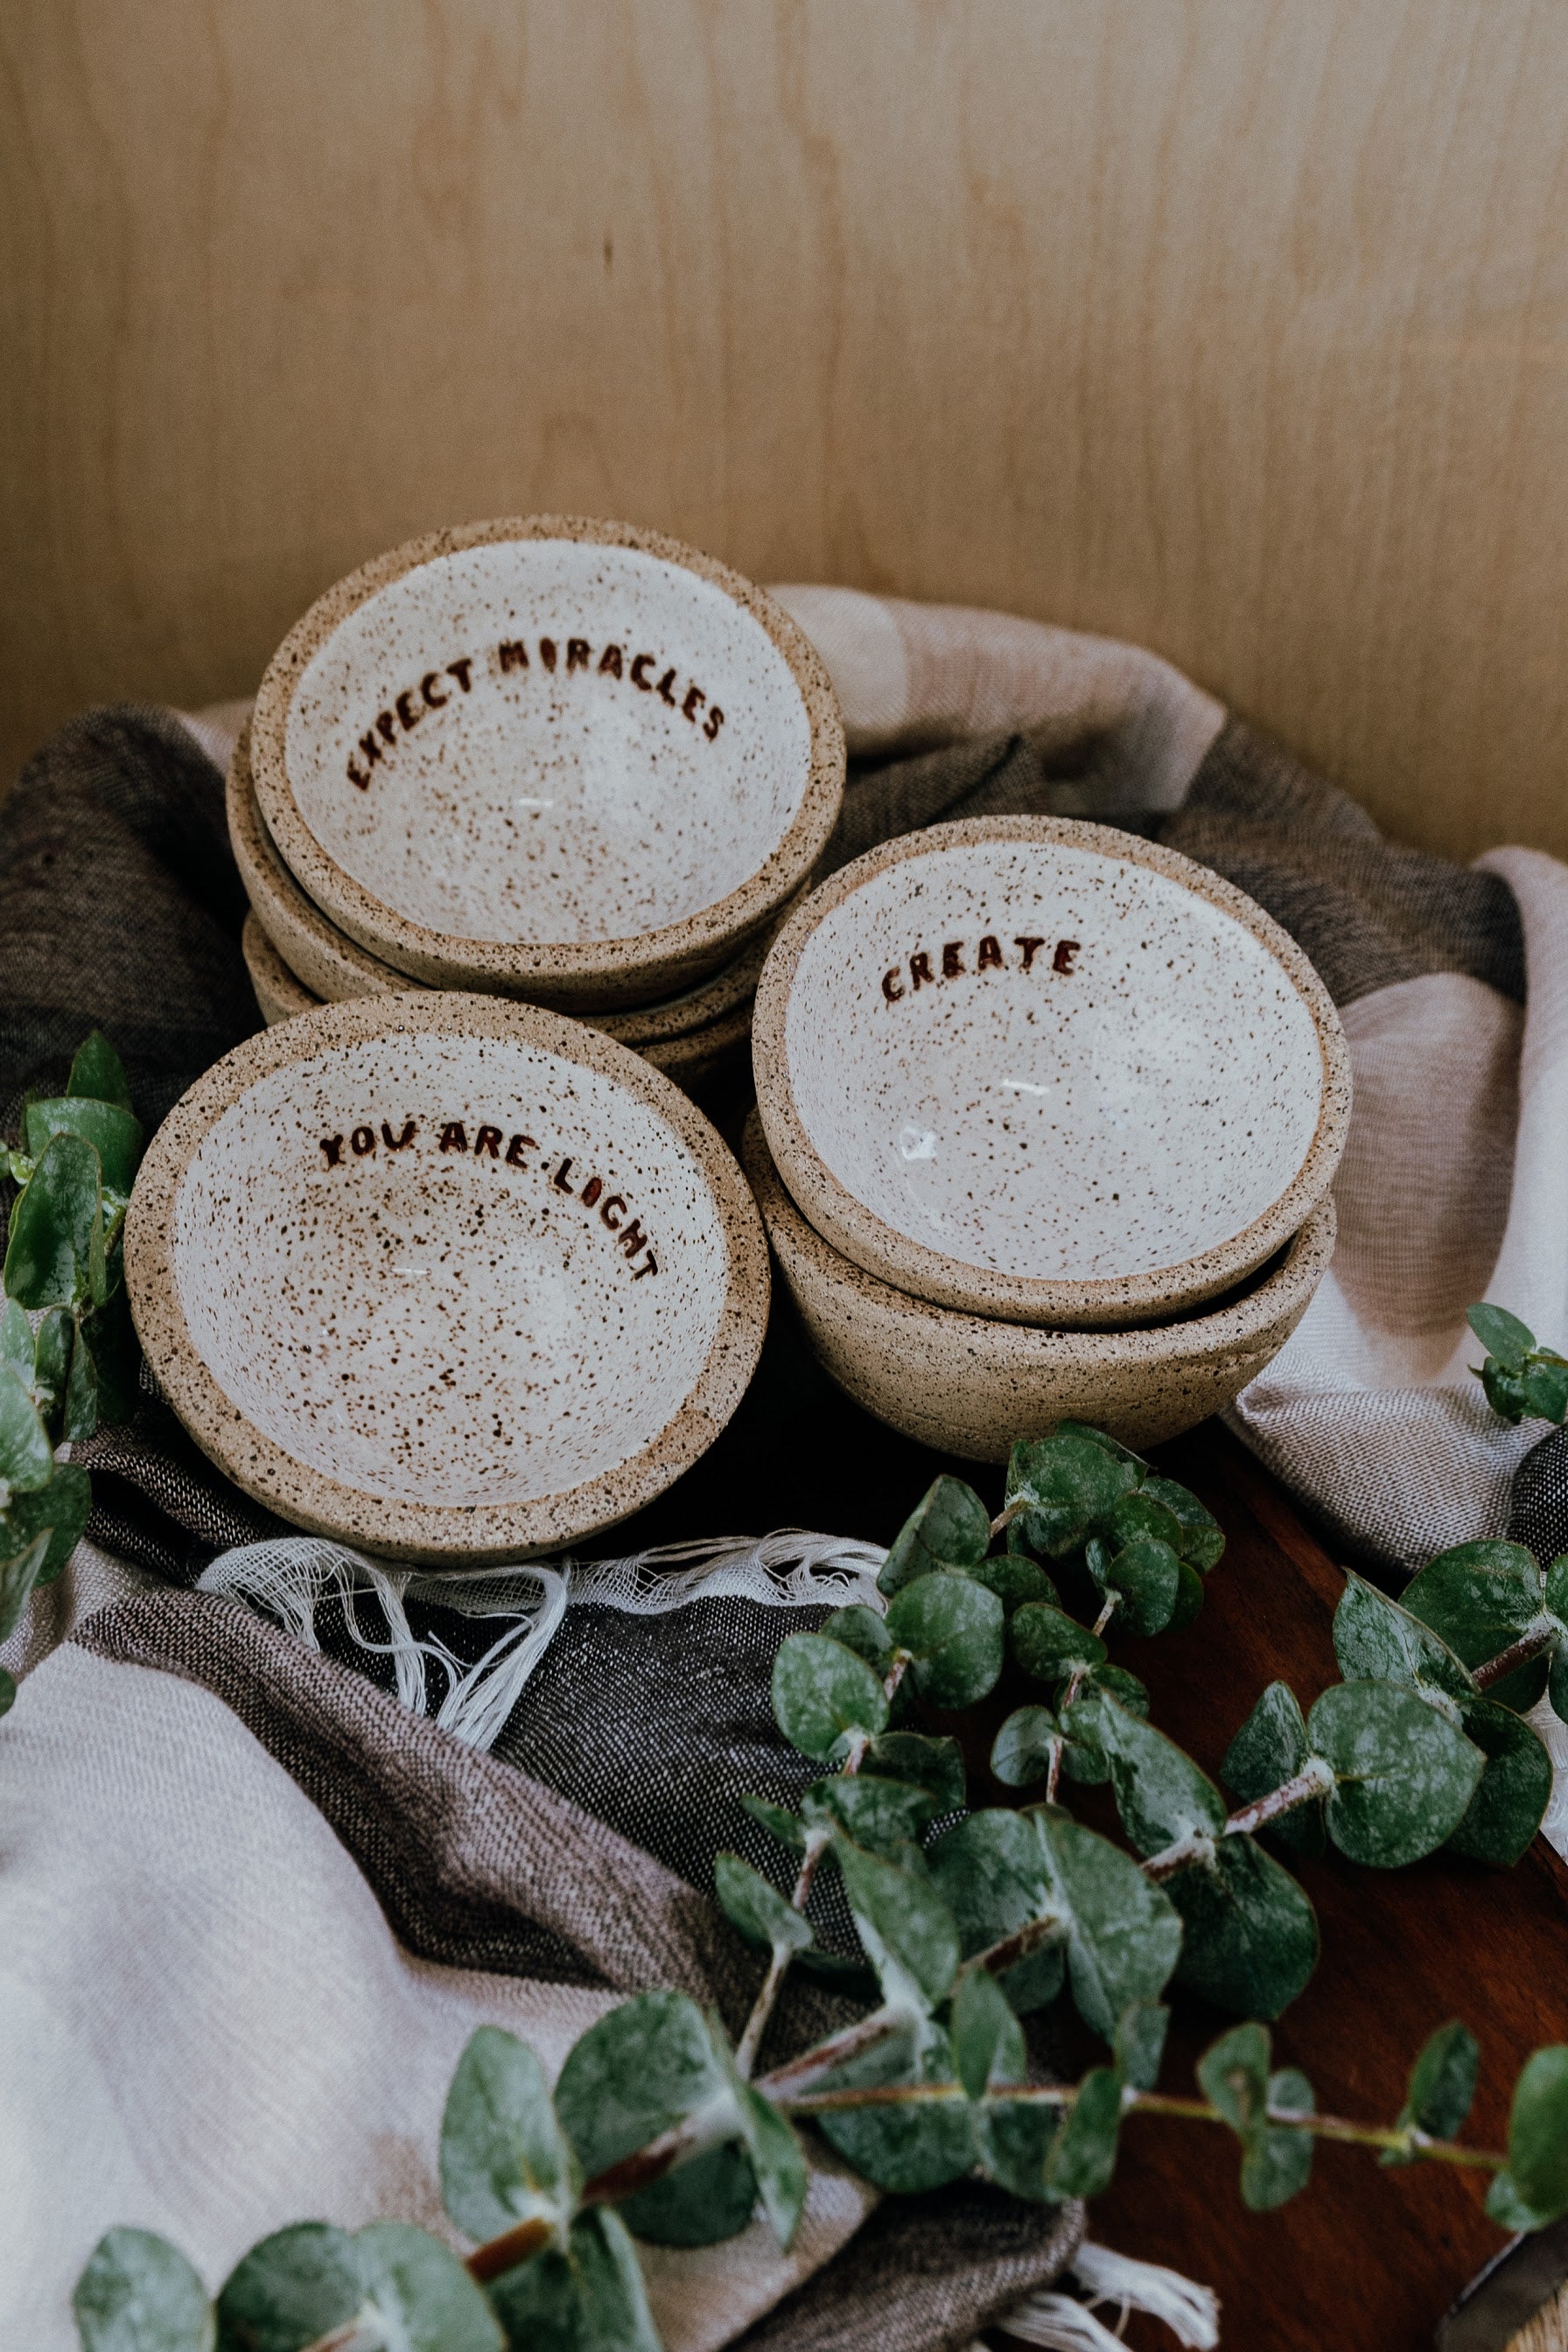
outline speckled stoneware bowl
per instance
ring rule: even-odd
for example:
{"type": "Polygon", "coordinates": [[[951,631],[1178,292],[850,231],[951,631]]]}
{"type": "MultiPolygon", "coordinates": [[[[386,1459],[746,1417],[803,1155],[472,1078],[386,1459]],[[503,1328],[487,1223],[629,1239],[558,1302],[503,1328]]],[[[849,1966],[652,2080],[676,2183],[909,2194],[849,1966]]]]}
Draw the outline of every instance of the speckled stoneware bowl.
{"type": "MultiPolygon", "coordinates": [[[[750,1041],[752,1001],[749,996],[729,1011],[699,1027],[631,1046],[631,1050],[687,1089],[701,1083],[739,1056],[750,1041]]],[[[318,1008],[323,1001],[304,986],[275,949],[253,909],[242,929],[242,948],[259,1011],[269,1026],[318,1008]]],[[[583,1024],[611,1035],[610,1016],[600,1016],[583,1024]]],[[[432,993],[416,985],[411,992],[416,996],[432,993]]]]}
{"type": "Polygon", "coordinates": [[[736,954],[806,879],[837,816],[844,774],[843,729],[826,670],[789,615],[739,574],[673,540],[616,523],[537,516],[468,526],[415,540],[366,565],[319,599],[285,641],[265,675],[253,714],[250,756],[258,806],[284,863],[332,922],[384,962],[431,984],[510,992],[575,1011],[646,1002],[689,988],[736,954]]]}
{"type": "Polygon", "coordinates": [[[431,992],[317,1008],[244,1043],[204,1075],[157,1131],[139,1173],[126,1224],[125,1275],[136,1327],[158,1384],[196,1441],[246,1491],[296,1524],[394,1557],[443,1562],[506,1560],[572,1541],[621,1519],[661,1491],[708,1448],[746,1390],[761,1347],[769,1300],[766,1250],[751,1193],[718,1134],[670,1083],[615,1041],[545,1011],[474,996],[431,992]]]}
{"type": "Polygon", "coordinates": [[[835,1249],[894,1286],[958,1310],[1066,1329],[1158,1322],[1217,1295],[1270,1257],[1326,1195],[1344,1145],[1350,1098],[1349,1056],[1331,1000],[1297,945],[1243,893],[1179,854],[1102,825],[1019,815],[935,826],[874,849],[824,883],[785,925],[764,966],[752,1024],[759,1108],[773,1158],[799,1208],[835,1249]]]}
{"type": "Polygon", "coordinates": [[[1332,1255],[1335,1222],[1331,1199],[1325,1198],[1269,1265],[1221,1303],[1173,1323],[1116,1331],[1047,1329],[954,1312],[881,1283],[832,1249],[801,1215],[780,1181],[754,1115],[745,1136],[743,1159],[779,1267],[819,1360],[838,1385],[875,1417],[927,1446],[977,1460],[1002,1461],[1017,1437],[1043,1434],[1063,1417],[1089,1422],[1138,1448],[1177,1435],[1229,1403],[1273,1359],[1300,1321],[1332,1255]]]}
{"type": "MultiPolygon", "coordinates": [[[[237,739],[227,777],[227,818],[231,845],[256,919],[291,975],[290,987],[305,986],[314,1002],[344,1002],[366,995],[398,993],[425,985],[389,966],[337,929],[300,888],[278,854],[260,815],[251,780],[248,726],[237,739]]],[[[798,899],[799,893],[738,956],[688,991],[652,1003],[595,1013],[593,1024],[626,1044],[642,1047],[725,1023],[738,1008],[750,1005],[771,941],[798,899]]],[[[302,1008],[274,985],[271,992],[288,1013],[302,1008]]]]}

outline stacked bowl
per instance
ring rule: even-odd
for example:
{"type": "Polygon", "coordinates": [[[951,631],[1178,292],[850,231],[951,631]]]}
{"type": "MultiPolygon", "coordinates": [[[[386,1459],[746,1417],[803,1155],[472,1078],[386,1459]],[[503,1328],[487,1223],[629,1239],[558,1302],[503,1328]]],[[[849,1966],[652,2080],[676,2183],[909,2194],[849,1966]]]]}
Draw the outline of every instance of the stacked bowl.
{"type": "Polygon", "coordinates": [[[878,1417],[922,1442],[974,1459],[1003,1459],[1012,1440],[1070,1418],[1096,1423],[1134,1446],[1173,1436],[1229,1402],[1285,1344],[1328,1266],[1335,1228],[1330,1188],[1344,1144],[1350,1104],[1349,1055],[1331,999],[1299,948],[1259,907],[1215,875],[1159,845],[1097,824],[1017,815],[942,825],[882,845],[834,875],[788,918],[768,956],[757,995],[752,1043],[759,1108],[746,1134],[745,1164],[781,1270],[819,1356],[841,1386],[878,1417]]]}
{"type": "Polygon", "coordinates": [[[475,524],[415,540],[364,566],[317,600],[273,657],[229,769],[230,836],[252,909],[245,947],[259,1005],[269,1023],[328,1002],[430,989],[508,996],[580,1016],[683,1082],[702,1075],[743,1042],[767,945],[821,853],[837,814],[845,770],[842,728],[826,672],[790,617],[747,581],[679,541],[625,525],[556,516],[475,524]]]}

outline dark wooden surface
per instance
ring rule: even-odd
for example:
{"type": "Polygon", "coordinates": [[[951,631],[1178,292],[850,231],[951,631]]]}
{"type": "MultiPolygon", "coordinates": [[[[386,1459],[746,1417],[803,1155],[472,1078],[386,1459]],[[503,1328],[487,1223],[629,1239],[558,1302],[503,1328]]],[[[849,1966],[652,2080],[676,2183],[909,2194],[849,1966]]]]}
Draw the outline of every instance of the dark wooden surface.
{"type": "MultiPolygon", "coordinates": [[[[1423,2344],[1461,2286],[1505,2242],[1481,2210],[1486,2177],[1431,2165],[1386,2170],[1360,2149],[1320,2147],[1310,2189],[1278,2214],[1249,2216],[1238,2200],[1236,2145],[1223,2129],[1141,2118],[1128,2126],[1118,2178],[1090,2216],[1097,2239],[1211,2284],[1221,2295],[1227,2352],[1395,2352],[1423,2344]]],[[[1462,2016],[1481,2042],[1483,2073],[1469,2136],[1500,2147],[1513,2076],[1531,2047],[1568,2037],[1568,1871],[1542,1842],[1510,1874],[1439,1858],[1396,1874],[1359,1871],[1337,1860],[1299,1867],[1321,1922],[1323,1952],[1315,1979],[1275,2030],[1276,2063],[1299,2063],[1315,2084],[1320,2108],[1388,2122],[1398,2113],[1411,2057],[1436,2025],[1462,2016]]],[[[1336,1676],[1330,1626],[1343,1579],[1276,1485],[1237,1442],[1213,1423],[1161,1450],[1160,1467],[1194,1486],[1226,1530],[1227,1552],[1208,1582],[1203,1616],[1183,1633],[1116,1644],[1113,1654],[1148,1682],[1154,1720],[1215,1774],[1230,1739],[1268,1681],[1287,1679],[1305,1708],[1336,1676]]],[[[996,1508],[1002,1472],[938,1456],[874,1423],[834,1389],[812,1359],[786,1301],[778,1296],[760,1373],[728,1431],[671,1492],[616,1533],[616,1548],[795,1525],[888,1542],[939,1468],[969,1477],[996,1508]]],[[[1162,2088],[1191,2091],[1193,2059],[1229,2020],[1178,1995],[1162,2088]]],[[[1170,2352],[1169,2333],[1135,2318],[1128,2343],[1170,2352]]],[[[1094,1821],[1101,1792],[1074,1791],[1075,1809],[1094,1821]]],[[[1009,1791],[975,1785],[973,1801],[1010,1801],[1009,1791]]],[[[738,1125],[741,1101],[716,1108],[727,1130],[738,1125]]]]}

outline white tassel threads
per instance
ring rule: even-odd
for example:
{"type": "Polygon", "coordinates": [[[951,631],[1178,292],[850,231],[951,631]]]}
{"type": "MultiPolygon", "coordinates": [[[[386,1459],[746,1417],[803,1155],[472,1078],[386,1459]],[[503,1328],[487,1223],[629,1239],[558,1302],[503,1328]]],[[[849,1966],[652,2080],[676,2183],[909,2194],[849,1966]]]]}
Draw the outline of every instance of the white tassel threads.
{"type": "Polygon", "coordinates": [[[1085,2292],[1083,2302],[1056,2287],[1028,2298],[999,2324],[1007,2334],[1052,2352],[1106,2352],[1122,2340],[1096,2315],[1099,2305],[1116,2305],[1122,2317],[1134,2309],[1163,2320],[1187,2352],[1212,2352],[1220,2342],[1218,2300],[1213,2290],[1165,2267],[1142,2262],[1086,2241],[1075,2255],[1065,2276],[1085,2292]]]}

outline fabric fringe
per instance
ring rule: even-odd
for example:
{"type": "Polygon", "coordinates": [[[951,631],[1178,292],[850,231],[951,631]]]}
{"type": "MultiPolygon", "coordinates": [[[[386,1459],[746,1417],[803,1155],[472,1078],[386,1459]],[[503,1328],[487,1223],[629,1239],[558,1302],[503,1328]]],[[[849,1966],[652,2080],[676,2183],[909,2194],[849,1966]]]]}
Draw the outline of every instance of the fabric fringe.
{"type": "Polygon", "coordinates": [[[1074,2256],[1065,2276],[1087,2294],[1083,2302],[1056,2287],[1027,2298],[998,2325],[1005,2334],[1053,2352],[1104,2352],[1120,2345],[1127,2313],[1139,2310],[1163,2321],[1188,2352],[1211,2352],[1219,2343],[1219,2303],[1213,2291],[1164,2266],[1145,2263],[1086,2241],[1074,2256]],[[1121,2315],[1115,2333],[1095,2315],[1101,2305],[1117,2305],[1121,2315]]]}
{"type": "Polygon", "coordinates": [[[214,1559],[198,1580],[198,1590],[233,1599],[271,1619],[309,1646],[320,1650],[316,1614],[324,1603],[337,1602],[350,1640],[364,1654],[390,1658],[400,1703],[481,1751],[493,1747],[559,1626],[568,1602],[593,1603],[636,1614],[662,1614],[701,1598],[742,1598],[778,1607],[863,1603],[884,1608],[874,1581],[886,1550],[855,1539],[786,1528],[763,1537],[707,1539],[654,1548],[616,1559],[580,1563],[567,1558],[463,1570],[393,1566],[329,1539],[306,1536],[279,1538],[233,1549],[214,1559]],[[409,1601],[503,1626],[479,1661],[467,1665],[435,1632],[416,1634],[406,1613],[409,1601]],[[362,1624],[357,1603],[363,1594],[377,1601],[386,1632],[381,1637],[362,1624]],[[431,1670],[442,1676],[441,1695],[431,1708],[431,1670]]]}

